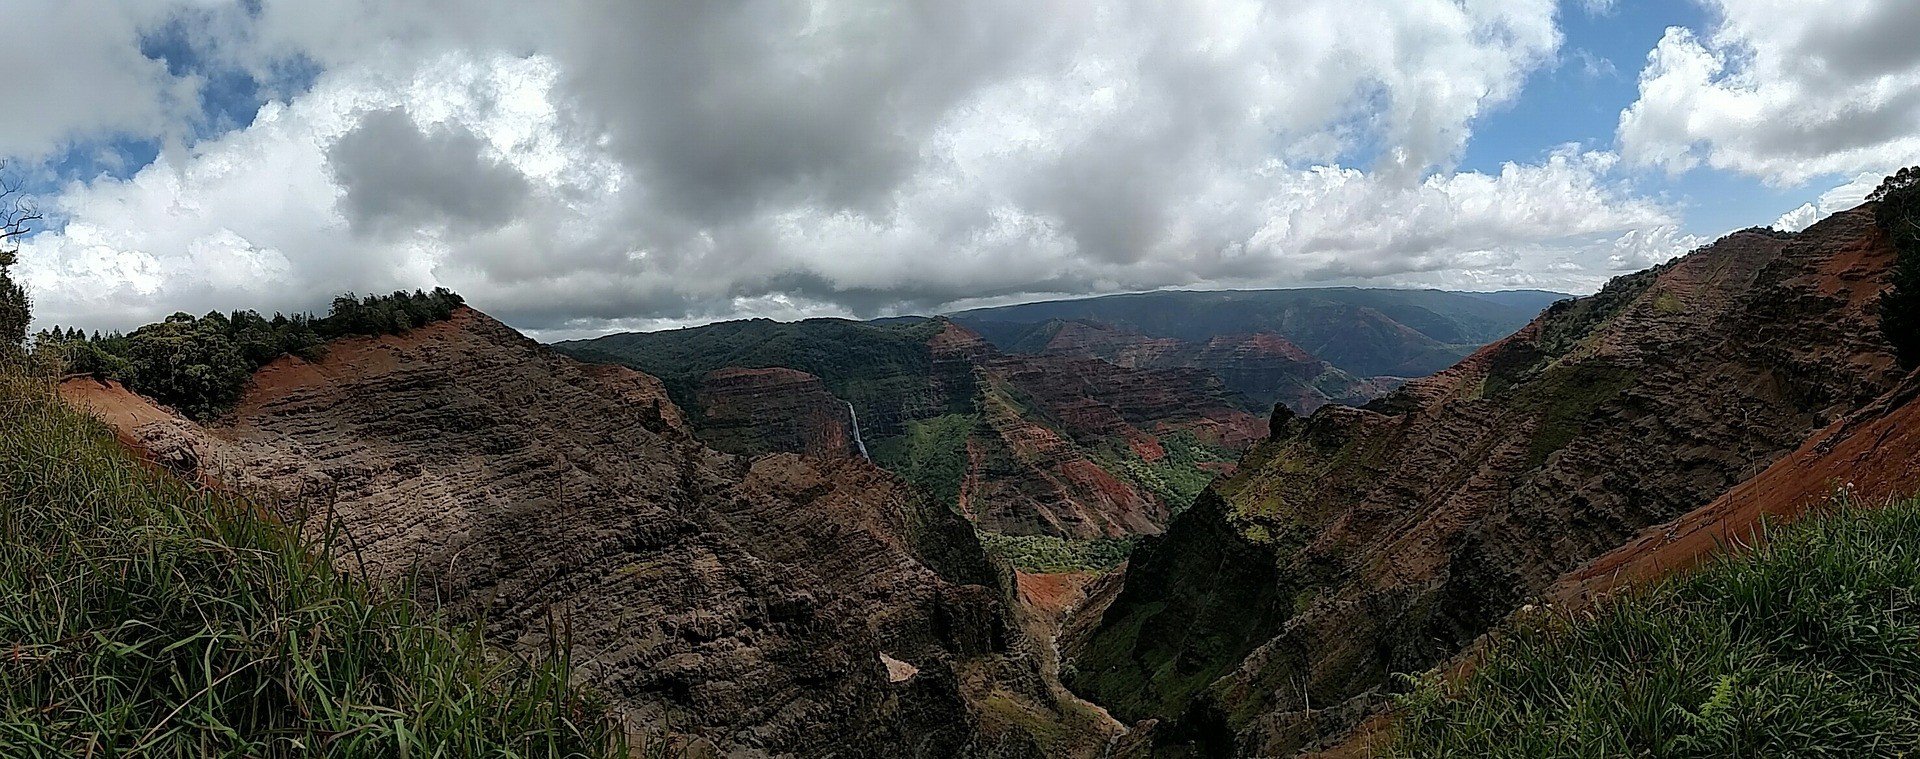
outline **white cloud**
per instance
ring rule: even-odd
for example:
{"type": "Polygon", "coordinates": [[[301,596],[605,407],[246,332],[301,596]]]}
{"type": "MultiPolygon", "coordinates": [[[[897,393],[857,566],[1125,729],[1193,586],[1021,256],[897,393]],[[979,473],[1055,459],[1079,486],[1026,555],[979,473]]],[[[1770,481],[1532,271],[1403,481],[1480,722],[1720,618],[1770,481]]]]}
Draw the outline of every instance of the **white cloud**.
{"type": "Polygon", "coordinates": [[[1882,175],[1873,173],[1859,174],[1848,182],[1825,192],[1815,201],[1807,203],[1781,216],[1772,226],[1777,230],[1798,232],[1833,214],[1851,209],[1861,204],[1886,178],[1882,175]]]}
{"type": "Polygon", "coordinates": [[[1885,173],[1920,160],[1920,47],[1920,15],[1910,0],[1853,0],[1841,3],[1816,3],[1799,0],[1708,0],[1720,20],[1706,37],[1680,27],[1668,29],[1641,73],[1639,99],[1621,114],[1618,133],[1624,154],[1634,161],[1681,172],[1702,164],[1791,186],[1827,174],[1885,173]]]}
{"type": "Polygon", "coordinates": [[[174,7],[167,3],[127,3],[110,0],[15,0],[7,5],[6,72],[9,88],[7,105],[0,108],[0,158],[40,159],[77,140],[126,134],[141,137],[177,137],[177,126],[190,119],[197,106],[198,80],[170,74],[165,63],[142,55],[139,45],[143,31],[166,19],[174,7]]]}
{"type": "Polygon", "coordinates": [[[222,28],[217,47],[249,67],[300,51],[327,66],[311,91],[265,109],[251,126],[169,154],[129,179],[76,184],[54,199],[68,226],[30,241],[21,270],[39,295],[41,321],[125,327],[177,310],[314,308],[335,291],[447,286],[523,328],[576,331],[747,315],[873,314],[989,298],[1154,288],[1338,283],[1585,288],[1682,243],[1671,208],[1636,195],[1611,152],[1570,149],[1488,174],[1450,170],[1477,117],[1515,96],[1528,73],[1556,60],[1560,41],[1549,0],[1313,0],[1278,11],[1252,0],[990,2],[603,4],[575,0],[530,14],[511,5],[488,11],[391,3],[266,3],[252,26],[222,28]]]}
{"type": "Polygon", "coordinates": [[[1797,232],[1802,231],[1816,222],[1822,217],[1814,203],[1806,203],[1782,215],[1770,227],[1774,229],[1789,232],[1797,232]]]}
{"type": "Polygon", "coordinates": [[[1705,245],[1711,241],[1695,235],[1684,233],[1675,225],[1662,225],[1648,228],[1630,230],[1614,240],[1612,253],[1608,259],[1608,266],[1613,270],[1622,272],[1639,270],[1665,263],[1705,245]]]}

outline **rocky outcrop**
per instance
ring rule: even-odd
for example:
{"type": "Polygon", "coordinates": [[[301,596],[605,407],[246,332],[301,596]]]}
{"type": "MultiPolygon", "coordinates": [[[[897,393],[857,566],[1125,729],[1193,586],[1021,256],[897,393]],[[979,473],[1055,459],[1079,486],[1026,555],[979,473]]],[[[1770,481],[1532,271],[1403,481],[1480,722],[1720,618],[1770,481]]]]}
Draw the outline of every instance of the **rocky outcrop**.
{"type": "MultiPolygon", "coordinates": [[[[1074,538],[1116,537],[1160,532],[1169,516],[1169,508],[1160,498],[1109,471],[1091,458],[1091,454],[1048,426],[1032,420],[1002,394],[990,394],[982,399],[981,422],[965,441],[965,471],[957,503],[959,510],[985,529],[1004,534],[1051,535],[1074,538]]],[[[1131,427],[1125,429],[1135,437],[1147,437],[1131,427]]]]}
{"type": "Polygon", "coordinates": [[[698,436],[713,447],[729,453],[752,455],[776,452],[792,452],[821,457],[858,456],[850,409],[846,403],[832,394],[818,377],[799,370],[779,368],[728,368],[709,373],[700,386],[699,397],[703,413],[698,436]]]}
{"type": "Polygon", "coordinates": [[[584,672],[642,730],[667,730],[695,756],[1085,756],[1106,738],[1036,727],[1063,708],[1040,676],[1029,642],[1010,621],[1011,579],[985,558],[967,523],[862,460],[776,455],[749,462],[702,446],[644,374],[580,366],[476,312],[464,309],[448,321],[398,336],[337,341],[318,363],[286,357],[260,370],[236,409],[216,425],[196,427],[114,387],[79,379],[63,388],[76,404],[101,409],[131,443],[190,449],[169,459],[208,480],[253,491],[323,541],[341,564],[377,578],[414,578],[419,596],[463,618],[481,619],[495,640],[528,652],[543,651],[555,634],[567,637],[584,672]],[[1009,704],[1034,720],[1008,720],[1009,704]]]}
{"type": "Polygon", "coordinates": [[[1273,437],[1247,454],[1239,471],[1131,560],[1124,589],[1083,646],[1071,685],[1125,720],[1162,719],[1155,737],[1168,752],[1187,747],[1201,755],[1281,756],[1352,726],[1393,672],[1420,672],[1454,655],[1524,601],[1549,589],[1561,575],[1761,473],[1817,432],[1885,394],[1898,379],[1872,309],[1893,254],[1864,209],[1837,215],[1794,237],[1740,232],[1664,267],[1617,280],[1594,297],[1558,304],[1517,334],[1363,409],[1326,407],[1308,419],[1275,414],[1273,437]]]}

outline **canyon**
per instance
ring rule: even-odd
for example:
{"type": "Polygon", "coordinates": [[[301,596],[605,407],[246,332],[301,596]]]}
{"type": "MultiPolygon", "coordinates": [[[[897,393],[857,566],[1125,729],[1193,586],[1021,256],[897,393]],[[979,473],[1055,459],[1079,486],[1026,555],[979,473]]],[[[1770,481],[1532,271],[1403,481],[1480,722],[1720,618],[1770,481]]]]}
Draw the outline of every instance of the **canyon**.
{"type": "MultiPolygon", "coordinates": [[[[1360,375],[1270,329],[1182,338],[1175,327],[1113,323],[1046,309],[1024,325],[965,316],[879,321],[744,322],[546,347],[471,308],[400,334],[335,339],[312,360],[285,355],[259,368],[232,409],[198,422],[95,375],[65,378],[61,395],[104,420],[146,461],[202,486],[241,493],[303,531],[337,563],[483,628],[501,646],[528,653],[568,644],[583,676],[635,731],[688,756],[1073,757],[1367,755],[1378,748],[1402,674],[1468,668],[1480,642],[1525,606],[1577,609],[1759,538],[1764,520],[1793,520],[1840,497],[1873,504],[1911,492],[1920,386],[1897,366],[1876,311],[1896,252],[1867,207],[1837,214],[1797,234],[1750,229],[1577,299],[1555,301],[1529,323],[1430,376],[1360,375]],[[1090,546],[1113,558],[1083,564],[1090,546]]],[[[1365,360],[1411,369],[1433,354],[1416,340],[1365,360]]]]}
{"type": "Polygon", "coordinates": [[[523,653],[569,643],[577,667],[637,730],[690,756],[1092,756],[1115,728],[1050,683],[1038,661],[1046,642],[1029,638],[1015,614],[1013,573],[985,555],[966,520],[926,501],[896,477],[856,457],[777,454],[749,460],[712,449],[695,438],[661,382],[629,369],[580,364],[464,307],[451,318],[401,335],[336,340],[318,361],[285,356],[260,369],[233,410],[202,426],[107,381],[77,376],[60,385],[66,399],[108,421],[129,446],[184,478],[247,494],[282,519],[298,524],[339,563],[383,583],[405,582],[421,600],[462,619],[482,620],[491,639],[523,653]]]}
{"type": "MultiPolygon", "coordinates": [[[[1745,230],[1656,269],[1617,279],[1593,297],[1555,305],[1532,324],[1443,371],[1360,408],[1329,406],[1306,418],[1276,408],[1268,437],[1156,539],[1134,552],[1122,586],[1073,648],[1071,686],[1129,721],[1152,721],[1159,751],[1200,756],[1270,756],[1330,745],[1389,701],[1394,673],[1425,671],[1453,659],[1531,598],[1602,593],[1616,580],[1659,575],[1710,554],[1714,538],[1752,529],[1759,514],[1792,514],[1847,486],[1827,479],[1835,450],[1897,464],[1912,451],[1880,447],[1898,428],[1885,419],[1908,400],[1875,310],[1895,253],[1865,208],[1838,214],[1798,234],[1745,230]]],[[[1877,498],[1900,491],[1883,477],[1861,479],[1877,498]]]]}
{"type": "Polygon", "coordinates": [[[850,419],[861,418],[874,459],[992,534],[1083,541],[1155,534],[1263,433],[1266,413],[1276,402],[1304,414],[1329,404],[1360,405],[1396,389],[1407,377],[1354,374],[1301,348],[1279,331],[1304,336],[1364,367],[1426,373],[1522,325],[1548,303],[1565,296],[1535,292],[1468,294],[1427,291],[1298,290],[1233,293],[1166,293],[1032,304],[931,318],[731,322],[668,332],[619,334],[554,346],[583,361],[619,364],[659,376],[690,415],[698,437],[719,449],[748,456],[780,452],[849,456],[850,419]],[[834,413],[836,398],[854,413],[834,413]],[[1111,320],[1057,317],[1077,313],[1111,320]]]}
{"type": "Polygon", "coordinates": [[[1195,368],[1122,366],[1093,356],[1005,353],[978,335],[946,319],[871,325],[841,321],[741,323],[677,334],[621,336],[560,348],[585,360],[613,361],[659,373],[689,401],[695,434],[718,449],[748,456],[782,453],[857,456],[851,424],[858,417],[873,459],[989,532],[1080,540],[1158,533],[1171,513],[1265,428],[1262,419],[1237,402],[1216,375],[1195,368]],[[728,350],[712,343],[723,329],[728,350]],[[697,353],[698,359],[675,364],[672,359],[697,353]]]}

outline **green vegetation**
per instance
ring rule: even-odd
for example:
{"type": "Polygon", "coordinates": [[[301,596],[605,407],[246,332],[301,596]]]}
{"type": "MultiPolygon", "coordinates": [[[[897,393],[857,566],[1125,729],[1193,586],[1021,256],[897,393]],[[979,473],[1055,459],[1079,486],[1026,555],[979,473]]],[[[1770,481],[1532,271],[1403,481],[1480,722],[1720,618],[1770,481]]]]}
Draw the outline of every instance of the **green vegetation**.
{"type": "Polygon", "coordinates": [[[1168,505],[1173,515],[1184,512],[1218,474],[1207,465],[1225,465],[1235,461],[1235,456],[1226,449],[1201,442],[1189,432],[1162,435],[1159,439],[1166,455],[1158,461],[1146,462],[1130,451],[1117,454],[1109,453],[1095,457],[1107,470],[1123,476],[1155,495],[1168,505]]]}
{"type": "Polygon", "coordinates": [[[975,415],[949,414],[922,421],[907,422],[906,434],[874,442],[871,452],[874,462],[899,475],[939,503],[952,509],[958,506],[962,483],[968,467],[967,439],[977,421],[975,415]]]}
{"type": "Polygon", "coordinates": [[[981,532],[980,537],[983,546],[990,554],[1000,557],[1022,571],[1033,573],[1096,572],[1109,570],[1126,561],[1134,543],[1134,538],[1101,538],[1089,540],[1071,540],[1045,535],[1020,536],[981,532]]]}
{"type": "Polygon", "coordinates": [[[181,312],[128,334],[85,335],[78,330],[54,328],[36,335],[36,348],[58,356],[70,372],[91,374],[121,381],[130,388],[199,419],[216,415],[236,401],[254,370],[285,354],[316,360],[323,352],[326,339],[357,335],[397,334],[447,318],[464,302],[460,296],[440,287],[429,293],[419,291],[361,298],[348,294],[335,299],[328,317],[315,319],[303,314],[266,318],[253,311],[234,311],[230,316],[214,312],[198,318],[181,312]]]}
{"type": "Polygon", "coordinates": [[[25,290],[10,278],[10,268],[16,259],[18,240],[29,233],[32,224],[43,217],[23,193],[19,184],[0,179],[0,354],[13,352],[24,342],[27,327],[30,322],[30,300],[25,290]]]}
{"type": "Polygon", "coordinates": [[[378,591],[332,568],[325,545],[308,548],[294,531],[260,516],[256,508],[180,482],[130,458],[105,426],[60,404],[47,381],[0,369],[0,642],[0,755],[11,757],[139,756],[144,757],[589,757],[625,755],[623,732],[598,704],[570,685],[570,663],[563,649],[529,661],[484,648],[477,629],[453,630],[400,595],[378,591]]]}
{"type": "Polygon", "coordinates": [[[1190,745],[1191,756],[1224,756],[1232,754],[1231,731],[1223,722],[1208,688],[1279,631],[1303,588],[1298,573],[1280,570],[1289,564],[1279,559],[1272,548],[1239,540],[1221,499],[1209,490],[1162,536],[1142,541],[1130,557],[1126,589],[1107,611],[1100,626],[1088,637],[1067,678],[1069,687],[1108,709],[1126,723],[1150,718],[1161,719],[1164,738],[1190,745]]]}
{"type": "Polygon", "coordinates": [[[1584,363],[1556,365],[1550,368],[1516,394],[1518,403],[1528,408],[1540,409],[1540,421],[1529,447],[1528,467],[1539,467],[1554,453],[1568,445],[1601,407],[1634,385],[1638,375],[1632,370],[1592,361],[1584,363]]]}
{"type": "Polygon", "coordinates": [[[1719,560],[1698,571],[1619,597],[1573,619],[1560,615],[1536,617],[1496,636],[1478,668],[1456,685],[1428,675],[1403,702],[1394,753],[1401,756],[1551,757],[1910,756],[1920,751],[1920,499],[1873,511],[1847,506],[1784,528],[1769,528],[1768,540],[1748,554],[1719,560]]]}
{"type": "Polygon", "coordinates": [[[1889,236],[1898,251],[1898,257],[1891,277],[1892,286],[1881,299],[1880,308],[1883,332],[1895,348],[1900,364],[1908,369],[1920,367],[1920,167],[1909,167],[1888,178],[1868,199],[1876,202],[1876,221],[1889,236]]]}

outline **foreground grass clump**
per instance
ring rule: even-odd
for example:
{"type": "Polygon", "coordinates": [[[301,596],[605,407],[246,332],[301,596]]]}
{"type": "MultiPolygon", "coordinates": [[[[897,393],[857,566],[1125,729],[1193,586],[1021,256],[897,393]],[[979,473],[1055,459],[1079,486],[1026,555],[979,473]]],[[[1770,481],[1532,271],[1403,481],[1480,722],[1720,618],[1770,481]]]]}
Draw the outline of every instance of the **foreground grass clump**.
{"type": "Polygon", "coordinates": [[[1607,603],[1573,620],[1557,616],[1522,624],[1497,640],[1475,672],[1451,686],[1431,676],[1403,700],[1394,756],[1546,757],[1911,756],[1920,753],[1920,499],[1873,511],[1842,505],[1830,514],[1773,530],[1762,547],[1607,603]]]}
{"type": "Polygon", "coordinates": [[[256,516],[241,503],[195,490],[130,459],[103,425],[61,406],[46,383],[0,367],[0,756],[281,757],[594,757],[624,754],[624,737],[605,711],[568,685],[570,665],[563,653],[534,662],[488,654],[476,631],[452,631],[405,599],[385,596],[336,571],[289,529],[256,516]]]}

